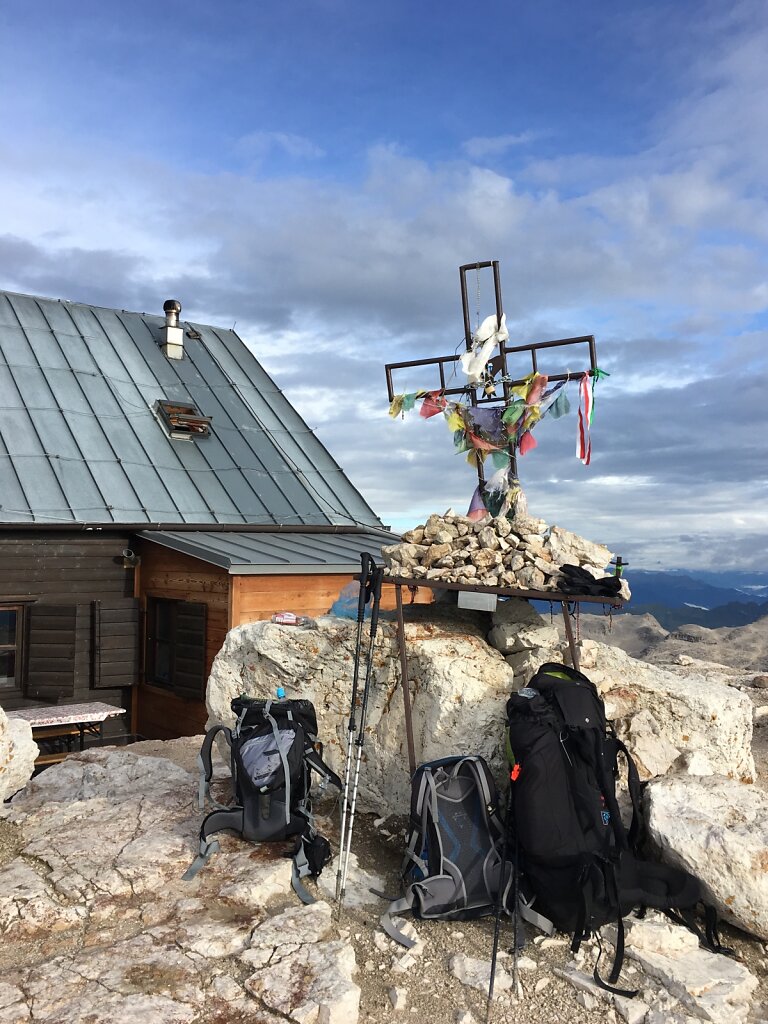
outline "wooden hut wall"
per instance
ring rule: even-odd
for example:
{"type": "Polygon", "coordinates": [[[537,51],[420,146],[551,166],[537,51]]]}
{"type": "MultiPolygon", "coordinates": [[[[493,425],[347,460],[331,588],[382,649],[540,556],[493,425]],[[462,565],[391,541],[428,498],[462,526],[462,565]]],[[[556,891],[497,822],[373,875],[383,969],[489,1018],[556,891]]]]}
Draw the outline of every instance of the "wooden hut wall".
{"type": "MultiPolygon", "coordinates": [[[[246,623],[270,618],[273,613],[286,610],[314,617],[326,614],[344,586],[353,580],[353,574],[230,575],[224,569],[147,540],[136,540],[132,546],[141,556],[141,565],[138,571],[138,590],[145,620],[154,598],[188,603],[189,609],[205,606],[205,641],[203,663],[203,683],[207,679],[214,658],[223,645],[228,629],[246,623]]],[[[207,718],[202,687],[199,698],[193,697],[189,688],[179,688],[177,692],[148,681],[146,664],[135,698],[134,731],[147,738],[166,739],[203,732],[207,718]]],[[[394,587],[384,587],[382,608],[391,609],[395,607],[394,587]]],[[[419,603],[432,600],[432,592],[421,587],[416,598],[419,603]]],[[[410,601],[410,595],[406,593],[403,600],[410,601]]]]}
{"type": "MultiPolygon", "coordinates": [[[[133,548],[140,554],[139,589],[142,610],[146,618],[148,604],[153,598],[186,603],[193,607],[205,606],[204,622],[203,685],[215,656],[223,644],[229,625],[229,577],[226,570],[150,541],[137,540],[133,548]]],[[[199,698],[179,694],[147,681],[146,663],[136,697],[135,720],[137,733],[147,738],[164,739],[203,732],[207,716],[202,691],[199,698]]]]}
{"type": "MultiPolygon", "coordinates": [[[[134,570],[123,566],[122,551],[129,546],[128,534],[95,531],[71,532],[5,531],[0,528],[0,606],[19,608],[16,658],[19,687],[0,689],[0,703],[6,710],[46,703],[72,704],[96,700],[130,708],[130,685],[136,681],[136,657],[139,627],[134,598],[134,570]],[[103,653],[98,646],[99,637],[104,646],[103,653]]],[[[123,720],[112,720],[106,726],[106,732],[125,731],[123,720]]]]}
{"type": "MultiPolygon", "coordinates": [[[[271,617],[274,612],[289,611],[313,617],[327,614],[343,588],[354,579],[353,575],[332,574],[322,575],[298,575],[256,576],[245,575],[232,577],[231,622],[233,626],[271,617]]],[[[395,587],[384,585],[381,606],[385,610],[395,609],[395,587]]],[[[432,599],[432,591],[422,587],[416,594],[416,603],[429,603],[432,599]]],[[[410,602],[410,594],[407,590],[403,595],[404,602],[410,602]]]]}

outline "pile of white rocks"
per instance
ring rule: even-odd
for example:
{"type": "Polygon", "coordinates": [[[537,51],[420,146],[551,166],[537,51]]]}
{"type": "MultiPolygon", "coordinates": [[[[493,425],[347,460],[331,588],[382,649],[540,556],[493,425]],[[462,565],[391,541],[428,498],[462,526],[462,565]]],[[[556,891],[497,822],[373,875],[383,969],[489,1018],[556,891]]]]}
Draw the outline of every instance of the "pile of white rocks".
{"type": "MultiPolygon", "coordinates": [[[[578,565],[597,579],[610,575],[604,571],[613,556],[608,548],[520,511],[513,518],[488,516],[476,521],[450,510],[443,515],[431,515],[425,523],[403,534],[401,542],[381,549],[390,575],[412,579],[439,580],[451,583],[504,588],[509,587],[536,591],[557,590],[562,565],[578,565]]],[[[621,598],[627,600],[630,594],[626,581],[622,581],[621,598]]]]}

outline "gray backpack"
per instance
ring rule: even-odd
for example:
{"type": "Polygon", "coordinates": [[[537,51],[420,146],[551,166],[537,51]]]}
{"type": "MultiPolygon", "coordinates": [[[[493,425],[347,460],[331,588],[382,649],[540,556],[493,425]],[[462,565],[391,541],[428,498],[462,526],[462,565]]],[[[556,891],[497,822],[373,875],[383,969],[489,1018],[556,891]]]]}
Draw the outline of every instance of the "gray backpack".
{"type": "Polygon", "coordinates": [[[422,764],[412,778],[410,829],[402,871],[405,896],[391,903],[381,920],[382,927],[391,938],[410,948],[415,943],[395,927],[391,916],[411,911],[419,919],[462,920],[495,914],[500,885],[503,879],[502,901],[505,906],[512,881],[512,865],[508,860],[502,872],[503,826],[499,816],[496,787],[486,762],[478,755],[449,757],[422,764]]]}

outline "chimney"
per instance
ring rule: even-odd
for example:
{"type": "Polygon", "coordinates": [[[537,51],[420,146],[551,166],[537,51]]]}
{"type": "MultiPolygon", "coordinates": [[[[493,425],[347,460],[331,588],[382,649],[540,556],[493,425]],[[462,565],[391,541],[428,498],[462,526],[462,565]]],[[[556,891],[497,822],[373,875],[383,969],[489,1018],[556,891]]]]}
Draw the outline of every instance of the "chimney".
{"type": "Polygon", "coordinates": [[[161,329],[161,343],[164,354],[170,359],[182,359],[184,355],[183,329],[179,324],[179,314],[181,310],[181,303],[174,299],[169,299],[163,305],[166,321],[165,325],[161,329]]]}

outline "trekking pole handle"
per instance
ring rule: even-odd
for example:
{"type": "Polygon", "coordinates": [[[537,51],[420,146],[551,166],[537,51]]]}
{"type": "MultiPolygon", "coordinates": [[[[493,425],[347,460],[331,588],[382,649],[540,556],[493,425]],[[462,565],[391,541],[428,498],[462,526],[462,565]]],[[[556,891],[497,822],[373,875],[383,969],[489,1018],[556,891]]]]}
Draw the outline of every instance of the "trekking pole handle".
{"type": "Polygon", "coordinates": [[[371,595],[371,575],[375,566],[374,560],[370,554],[363,552],[361,555],[361,563],[360,586],[358,600],[358,620],[362,622],[365,607],[371,595]]]}
{"type": "Polygon", "coordinates": [[[373,569],[371,588],[372,586],[372,604],[370,634],[370,645],[361,709],[360,730],[356,742],[359,748],[364,744],[364,733],[369,693],[374,651],[374,647],[378,624],[379,610],[384,570],[381,566],[373,569]]]}
{"type": "Polygon", "coordinates": [[[374,558],[366,552],[361,552],[361,572],[359,578],[360,583],[358,596],[356,650],[348,729],[351,734],[357,729],[355,720],[358,684],[359,664],[359,655],[362,633],[362,629],[365,613],[365,607],[371,595],[371,576],[375,566],[374,558]]]}
{"type": "Polygon", "coordinates": [[[371,590],[373,598],[371,617],[371,631],[372,637],[375,633],[377,628],[384,572],[383,567],[373,567],[371,579],[371,590]]]}

